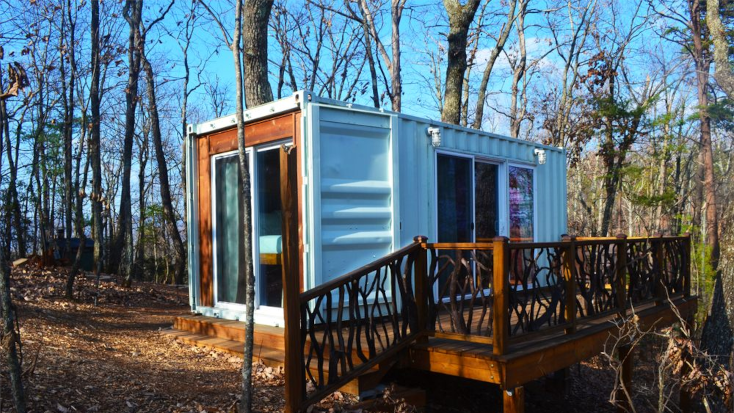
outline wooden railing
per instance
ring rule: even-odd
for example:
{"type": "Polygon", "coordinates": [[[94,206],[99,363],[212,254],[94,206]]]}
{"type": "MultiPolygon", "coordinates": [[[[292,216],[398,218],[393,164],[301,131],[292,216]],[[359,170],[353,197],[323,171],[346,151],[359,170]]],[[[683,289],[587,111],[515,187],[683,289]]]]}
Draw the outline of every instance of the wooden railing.
{"type": "Polygon", "coordinates": [[[290,406],[302,408],[317,401],[386,360],[416,339],[420,325],[425,324],[425,295],[416,296],[416,291],[425,291],[425,271],[426,255],[420,244],[424,239],[417,237],[414,243],[359,269],[300,294],[298,298],[300,313],[300,336],[286,337],[287,345],[295,341],[299,343],[301,351],[298,358],[301,373],[298,381],[304,378],[314,384],[315,391],[306,394],[306,386],[299,386],[301,395],[293,395],[296,399],[290,406]]]}
{"type": "Polygon", "coordinates": [[[644,304],[661,305],[669,298],[690,295],[690,237],[628,237],[621,235],[614,238],[579,238],[564,236],[560,242],[512,243],[505,237],[497,237],[490,243],[427,243],[426,237],[415,237],[414,243],[368,265],[296,296],[286,288],[286,300],[296,300],[299,317],[293,320],[289,311],[286,320],[286,367],[293,377],[286,375],[287,387],[301,391],[286,392],[287,412],[303,409],[390,358],[416,340],[428,336],[492,344],[494,355],[506,354],[509,345],[553,332],[573,334],[581,322],[617,314],[624,316],[631,307],[644,304]],[[305,380],[311,381],[316,389],[307,394],[305,380]]]}

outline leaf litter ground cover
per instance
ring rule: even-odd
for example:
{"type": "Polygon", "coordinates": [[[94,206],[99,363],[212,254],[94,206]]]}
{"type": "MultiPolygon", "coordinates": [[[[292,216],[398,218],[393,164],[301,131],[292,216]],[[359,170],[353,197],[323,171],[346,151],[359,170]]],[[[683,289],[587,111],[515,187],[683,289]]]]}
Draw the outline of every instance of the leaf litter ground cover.
{"type": "MultiPolygon", "coordinates": [[[[137,282],[132,288],[122,288],[109,276],[104,276],[98,289],[92,275],[78,277],[73,302],[63,298],[66,270],[46,270],[24,267],[13,269],[11,291],[20,319],[24,377],[29,408],[31,412],[141,412],[206,413],[235,411],[240,391],[242,358],[225,353],[184,344],[160,333],[162,329],[170,327],[175,316],[188,313],[188,288],[137,282]],[[92,305],[98,293],[98,306],[92,305]]],[[[570,369],[568,392],[564,395],[540,381],[526,386],[526,411],[614,411],[608,400],[614,374],[598,357],[570,369]]],[[[428,404],[425,410],[432,412],[484,412],[491,406],[501,409],[501,393],[494,386],[438,375],[412,374],[408,370],[390,378],[404,386],[418,387],[426,390],[428,404]],[[467,397],[455,397],[465,393],[467,397]]],[[[281,412],[284,405],[282,369],[257,364],[255,371],[255,410],[259,412],[281,412]]],[[[309,412],[360,412],[364,410],[348,407],[356,400],[337,391],[309,412]]],[[[6,376],[0,378],[0,411],[13,411],[6,376]]],[[[389,411],[404,412],[415,410],[391,400],[389,411]]],[[[650,370],[642,364],[636,366],[636,375],[650,370]]]]}

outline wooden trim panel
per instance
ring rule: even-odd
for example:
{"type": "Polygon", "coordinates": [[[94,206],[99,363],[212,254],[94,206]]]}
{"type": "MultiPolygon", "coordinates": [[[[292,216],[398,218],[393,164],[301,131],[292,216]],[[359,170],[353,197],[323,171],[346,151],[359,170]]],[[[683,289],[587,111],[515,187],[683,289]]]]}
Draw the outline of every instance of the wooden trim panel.
{"type": "Polygon", "coordinates": [[[213,306],[213,261],[211,209],[211,158],[209,154],[209,141],[208,137],[198,139],[199,187],[199,209],[200,277],[199,301],[202,306],[213,306]]]}
{"type": "MultiPolygon", "coordinates": [[[[301,112],[294,112],[269,119],[246,124],[245,131],[245,146],[250,147],[294,137],[295,128],[292,122],[297,119],[301,112]]],[[[236,150],[238,146],[237,139],[237,130],[235,125],[228,129],[203,136],[210,140],[209,154],[213,155],[225,152],[236,150]]]]}

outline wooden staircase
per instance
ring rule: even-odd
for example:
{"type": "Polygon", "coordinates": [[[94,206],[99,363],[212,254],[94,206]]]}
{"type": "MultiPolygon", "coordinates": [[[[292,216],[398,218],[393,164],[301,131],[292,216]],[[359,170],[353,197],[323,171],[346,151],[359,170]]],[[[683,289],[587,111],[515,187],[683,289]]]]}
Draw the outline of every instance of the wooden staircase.
{"type": "MultiPolygon", "coordinates": [[[[233,355],[242,357],[244,352],[245,328],[245,322],[220,319],[198,315],[187,315],[175,317],[172,328],[161,331],[166,335],[174,338],[180,342],[195,346],[223,351],[233,355]]],[[[285,366],[285,340],[283,328],[256,324],[254,335],[254,359],[271,367],[285,366]]],[[[394,359],[374,367],[364,374],[341,387],[340,391],[359,396],[366,394],[373,394],[372,390],[379,385],[385,376],[397,363],[394,359]]],[[[318,374],[315,360],[310,367],[312,374],[318,374]]]]}
{"type": "MultiPolygon", "coordinates": [[[[164,334],[175,338],[180,342],[200,347],[220,350],[238,356],[244,356],[245,326],[243,322],[220,319],[198,315],[176,316],[172,328],[163,331],[164,334]]],[[[285,346],[284,342],[283,329],[269,326],[256,325],[254,337],[254,353],[255,359],[261,361],[268,366],[275,367],[283,366],[285,362],[284,351],[285,346]]]]}

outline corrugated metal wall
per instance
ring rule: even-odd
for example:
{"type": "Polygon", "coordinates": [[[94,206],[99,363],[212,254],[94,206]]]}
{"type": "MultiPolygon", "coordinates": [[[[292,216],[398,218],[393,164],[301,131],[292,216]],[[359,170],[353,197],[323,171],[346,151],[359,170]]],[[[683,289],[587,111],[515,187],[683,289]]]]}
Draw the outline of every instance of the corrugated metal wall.
{"type": "Polygon", "coordinates": [[[393,180],[390,115],[350,110],[311,104],[309,108],[309,143],[311,154],[309,173],[310,218],[307,230],[309,237],[308,256],[312,257],[311,263],[312,273],[306,277],[307,288],[333,279],[385,255],[392,251],[394,246],[393,180]]]}
{"type": "Polygon", "coordinates": [[[427,235],[430,241],[436,241],[435,158],[437,149],[432,146],[427,131],[428,126],[440,127],[441,136],[439,151],[466,155],[512,164],[535,167],[535,240],[540,241],[556,241],[567,229],[566,194],[566,171],[565,154],[563,150],[535,144],[531,142],[508,138],[459,127],[429,121],[406,115],[400,115],[398,124],[400,187],[400,214],[401,220],[400,246],[409,244],[415,235],[427,235]],[[547,162],[540,166],[534,153],[535,148],[545,149],[547,162]]]}

